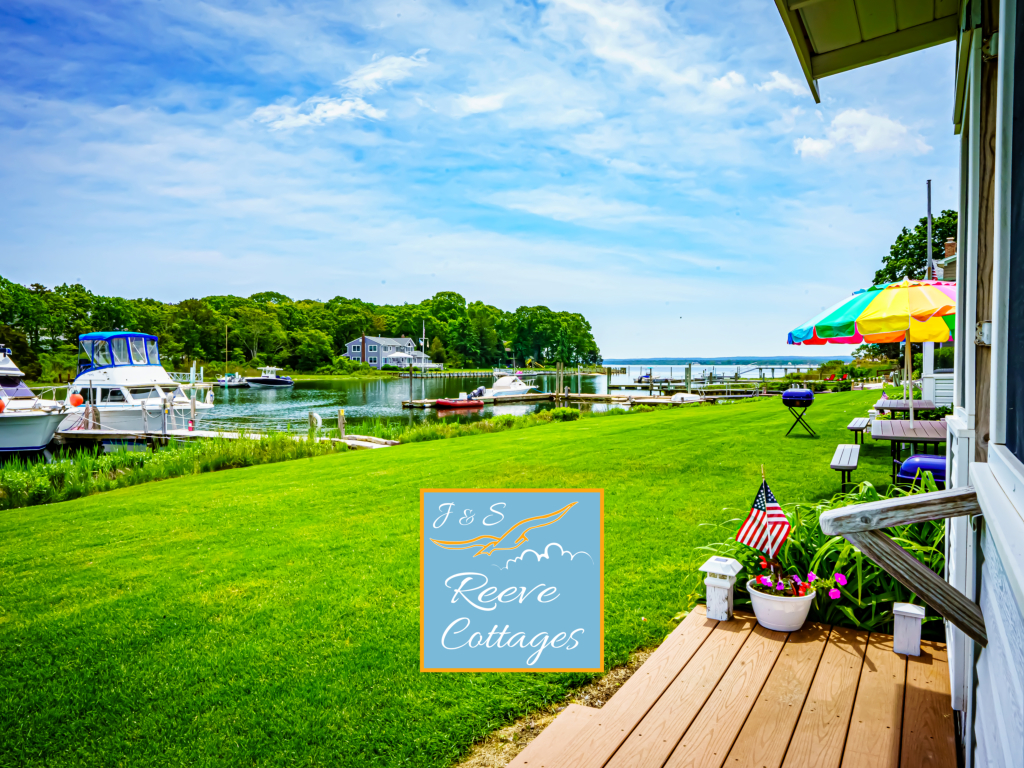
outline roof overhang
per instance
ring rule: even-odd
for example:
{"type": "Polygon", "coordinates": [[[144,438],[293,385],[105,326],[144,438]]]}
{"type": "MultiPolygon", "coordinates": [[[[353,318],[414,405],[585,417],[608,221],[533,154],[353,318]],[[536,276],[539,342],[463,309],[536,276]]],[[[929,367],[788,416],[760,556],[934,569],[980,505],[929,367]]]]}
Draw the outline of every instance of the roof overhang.
{"type": "Polygon", "coordinates": [[[822,78],[957,39],[960,27],[959,0],[774,0],[788,32],[815,101],[821,102],[817,81],[822,78]]]}

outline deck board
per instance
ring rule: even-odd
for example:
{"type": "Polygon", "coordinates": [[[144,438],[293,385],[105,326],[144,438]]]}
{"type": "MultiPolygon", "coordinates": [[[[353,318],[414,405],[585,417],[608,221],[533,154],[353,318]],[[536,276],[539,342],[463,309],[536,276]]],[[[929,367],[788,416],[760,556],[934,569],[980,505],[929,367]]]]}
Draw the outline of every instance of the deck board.
{"type": "Polygon", "coordinates": [[[771,631],[758,625],[753,631],[727,672],[667,762],[665,768],[721,768],[733,744],[786,643],[788,633],[771,631]]]}
{"type": "Polygon", "coordinates": [[[842,756],[869,634],[863,631],[834,627],[831,633],[784,761],[783,768],[840,768],[842,756]]]}
{"type": "Polygon", "coordinates": [[[791,634],[757,701],[727,758],[725,765],[739,767],[758,765],[767,768],[780,768],[787,750],[830,633],[830,626],[820,624],[808,624],[802,630],[791,634]]]}
{"type": "Polygon", "coordinates": [[[564,739],[550,754],[553,761],[562,768],[601,768],[669,687],[711,634],[718,622],[707,618],[704,606],[697,606],[662,644],[601,709],[602,717],[593,719],[586,728],[564,739]]]}
{"type": "Polygon", "coordinates": [[[907,666],[907,656],[893,652],[893,636],[872,633],[868,643],[841,768],[898,768],[900,761],[900,740],[907,666]]]}
{"type": "Polygon", "coordinates": [[[950,683],[945,645],[931,642],[922,642],[922,655],[908,658],[901,768],[916,768],[926,766],[930,768],[954,768],[957,764],[954,731],[952,724],[953,713],[950,709],[950,683]]]}
{"type": "Polygon", "coordinates": [[[592,716],[598,714],[600,710],[576,704],[570,704],[554,720],[509,763],[509,768],[552,768],[558,764],[547,757],[558,745],[570,739],[584,728],[592,716]]]}
{"type": "Polygon", "coordinates": [[[737,617],[732,621],[720,622],[708,639],[608,762],[608,768],[661,768],[720,681],[757,623],[753,617],[737,617]]]}
{"type": "Polygon", "coordinates": [[[892,636],[812,623],[795,633],[773,632],[757,625],[752,616],[737,614],[732,621],[712,622],[699,607],[674,632],[602,709],[570,705],[509,765],[513,768],[884,768],[955,768],[957,752],[945,647],[940,643],[923,642],[921,657],[894,654],[892,636]]]}

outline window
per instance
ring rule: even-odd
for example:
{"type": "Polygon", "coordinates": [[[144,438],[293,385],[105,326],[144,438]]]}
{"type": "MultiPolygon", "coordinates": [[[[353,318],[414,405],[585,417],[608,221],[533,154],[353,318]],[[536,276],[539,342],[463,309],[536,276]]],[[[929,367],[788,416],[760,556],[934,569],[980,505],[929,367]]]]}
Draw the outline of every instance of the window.
{"type": "Polygon", "coordinates": [[[127,339],[122,337],[111,339],[111,343],[115,365],[130,365],[127,339]]]}
{"type": "Polygon", "coordinates": [[[361,352],[361,344],[356,344],[351,347],[353,352],[361,352]]]}
{"type": "Polygon", "coordinates": [[[160,400],[160,393],[158,389],[151,386],[145,387],[133,388],[129,389],[129,393],[134,401],[139,402],[143,402],[152,399],[160,400]]]}
{"type": "Polygon", "coordinates": [[[368,345],[368,351],[370,352],[374,352],[378,351],[377,349],[377,345],[368,345]]]}
{"type": "Polygon", "coordinates": [[[378,363],[377,362],[377,357],[373,356],[375,357],[372,357],[368,358],[368,362],[374,364],[378,363]]]}
{"type": "Polygon", "coordinates": [[[153,339],[146,339],[146,347],[148,355],[149,364],[153,365],[157,365],[160,363],[157,340],[153,339]]]}
{"type": "Polygon", "coordinates": [[[112,389],[100,390],[104,393],[102,397],[102,402],[107,403],[125,403],[127,402],[123,392],[120,388],[110,388],[112,389]]]}
{"type": "Polygon", "coordinates": [[[90,341],[84,341],[79,344],[80,349],[79,354],[79,366],[81,367],[84,365],[89,366],[93,363],[91,358],[93,343],[90,341]]]}
{"type": "MultiPolygon", "coordinates": [[[[1024,305],[1020,292],[1024,283],[1024,212],[1021,207],[1024,202],[1024,153],[1018,152],[1011,153],[1010,217],[1008,230],[1010,234],[1007,334],[1006,345],[1005,443],[1008,450],[1020,460],[1024,461],[1024,378],[1019,374],[1024,363],[1024,305]]],[[[1024,105],[1024,89],[1017,88],[1013,93],[1013,142],[1024,142],[1024,120],[1019,116],[1024,105]]],[[[1012,65],[1016,77],[1024,76],[1024,56],[1018,54],[1012,65]]],[[[1024,34],[1024,25],[1017,23],[1015,31],[1016,45],[1020,47],[1024,34]]]]}
{"type": "Polygon", "coordinates": [[[145,347],[145,339],[141,337],[133,337],[129,338],[132,361],[134,365],[145,365],[147,362],[145,347]]]}
{"type": "Polygon", "coordinates": [[[111,364],[110,354],[107,341],[103,340],[94,341],[94,354],[93,356],[94,364],[99,367],[112,365],[111,364]]]}

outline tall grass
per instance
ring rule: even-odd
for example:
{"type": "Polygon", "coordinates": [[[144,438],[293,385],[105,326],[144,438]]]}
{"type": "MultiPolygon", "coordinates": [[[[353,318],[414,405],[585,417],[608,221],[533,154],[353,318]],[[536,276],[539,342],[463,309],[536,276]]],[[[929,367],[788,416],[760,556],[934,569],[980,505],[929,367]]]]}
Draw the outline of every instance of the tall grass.
{"type": "Polygon", "coordinates": [[[0,465],[0,510],[62,501],[152,481],[221,470],[323,455],[346,450],[344,443],[320,442],[298,439],[294,435],[280,433],[258,438],[232,440],[217,438],[171,443],[165,448],[157,451],[136,452],[123,450],[107,454],[87,450],[58,454],[52,463],[32,462],[14,458],[0,465]]]}
{"type": "MultiPolygon", "coordinates": [[[[817,503],[799,503],[782,505],[792,528],[776,559],[783,575],[815,573],[825,576],[843,572],[849,583],[841,589],[842,597],[833,601],[819,591],[812,606],[810,620],[849,626],[869,631],[893,631],[892,605],[896,602],[919,602],[913,593],[840,536],[826,536],[818,525],[822,513],[841,507],[938,489],[930,473],[925,473],[923,480],[907,489],[893,486],[883,495],[869,482],[864,482],[851,492],[837,494],[828,500],[817,503]]],[[[923,523],[893,527],[886,531],[893,541],[930,569],[942,575],[944,567],[944,543],[945,527],[943,521],[928,521],[923,523]]],[[[743,564],[745,575],[737,581],[736,605],[750,605],[745,581],[763,573],[759,561],[760,552],[736,541],[735,535],[744,518],[735,518],[715,526],[731,534],[729,539],[699,548],[711,553],[734,558],[743,564]]],[[[933,615],[924,620],[937,621],[939,617],[933,615]]]]}

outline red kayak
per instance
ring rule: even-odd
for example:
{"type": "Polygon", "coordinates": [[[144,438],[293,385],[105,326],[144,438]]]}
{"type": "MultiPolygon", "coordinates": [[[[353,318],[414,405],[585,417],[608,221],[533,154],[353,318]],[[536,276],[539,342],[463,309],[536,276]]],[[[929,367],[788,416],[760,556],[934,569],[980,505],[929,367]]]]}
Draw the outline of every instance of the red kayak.
{"type": "Polygon", "coordinates": [[[483,407],[484,403],[478,400],[466,399],[467,400],[447,399],[439,399],[435,401],[435,408],[443,409],[452,408],[476,408],[483,407]]]}

